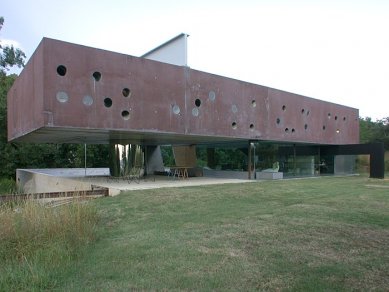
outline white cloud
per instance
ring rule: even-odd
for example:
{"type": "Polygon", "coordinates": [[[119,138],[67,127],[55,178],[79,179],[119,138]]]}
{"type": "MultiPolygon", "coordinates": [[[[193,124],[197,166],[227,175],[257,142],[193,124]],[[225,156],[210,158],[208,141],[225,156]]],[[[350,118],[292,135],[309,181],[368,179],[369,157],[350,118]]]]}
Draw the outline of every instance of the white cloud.
{"type": "Polygon", "coordinates": [[[0,42],[1,46],[12,46],[16,48],[22,49],[23,50],[22,46],[21,45],[18,41],[10,39],[1,39],[0,42]]]}

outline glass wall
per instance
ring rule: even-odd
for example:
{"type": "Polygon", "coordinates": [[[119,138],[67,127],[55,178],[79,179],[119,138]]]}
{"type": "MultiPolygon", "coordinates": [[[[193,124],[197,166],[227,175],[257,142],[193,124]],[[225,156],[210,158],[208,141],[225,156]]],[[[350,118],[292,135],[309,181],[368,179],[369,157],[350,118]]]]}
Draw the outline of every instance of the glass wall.
{"type": "Polygon", "coordinates": [[[266,142],[257,142],[253,144],[254,150],[254,161],[256,171],[277,171],[282,172],[284,177],[309,177],[322,175],[345,174],[352,174],[355,170],[355,156],[348,156],[320,155],[320,145],[277,144],[266,142]]]}

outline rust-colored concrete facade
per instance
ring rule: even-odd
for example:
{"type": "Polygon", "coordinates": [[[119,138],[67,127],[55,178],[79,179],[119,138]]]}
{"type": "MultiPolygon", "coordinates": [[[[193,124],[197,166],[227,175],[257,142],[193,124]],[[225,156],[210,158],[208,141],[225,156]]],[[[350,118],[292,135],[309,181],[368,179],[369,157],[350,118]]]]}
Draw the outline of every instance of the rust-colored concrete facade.
{"type": "Polygon", "coordinates": [[[326,102],[287,92],[199,71],[183,66],[178,66],[45,38],[41,43],[16,81],[8,94],[8,140],[19,142],[87,143],[132,143],[149,145],[168,144],[195,144],[219,142],[259,140],[281,142],[337,145],[359,143],[359,125],[357,109],[326,102]]]}

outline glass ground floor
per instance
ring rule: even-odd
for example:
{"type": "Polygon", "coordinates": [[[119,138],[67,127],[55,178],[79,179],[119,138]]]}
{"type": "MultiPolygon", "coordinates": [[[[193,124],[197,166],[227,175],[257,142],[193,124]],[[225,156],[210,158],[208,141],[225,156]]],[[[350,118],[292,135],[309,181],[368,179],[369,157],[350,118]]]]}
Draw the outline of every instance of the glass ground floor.
{"type": "Polygon", "coordinates": [[[171,169],[183,168],[188,172],[188,176],[201,176],[207,173],[223,177],[223,173],[236,178],[258,178],[258,173],[267,176],[272,172],[276,178],[305,177],[328,175],[347,175],[356,173],[358,155],[369,155],[370,178],[384,178],[384,149],[382,143],[345,145],[321,145],[256,141],[240,141],[235,143],[176,145],[166,145],[162,146],[154,145],[126,145],[112,144],[110,148],[110,172],[111,176],[129,176],[135,171],[139,174],[165,174],[171,169]]]}
{"type": "Polygon", "coordinates": [[[256,172],[282,172],[284,178],[291,177],[304,177],[324,175],[351,174],[355,173],[356,169],[356,155],[334,155],[323,153],[320,145],[307,145],[285,144],[262,142],[252,142],[245,145],[236,146],[232,145],[219,145],[216,147],[202,146],[196,147],[197,165],[214,170],[227,171],[239,171],[250,172],[254,178],[256,172]]]}

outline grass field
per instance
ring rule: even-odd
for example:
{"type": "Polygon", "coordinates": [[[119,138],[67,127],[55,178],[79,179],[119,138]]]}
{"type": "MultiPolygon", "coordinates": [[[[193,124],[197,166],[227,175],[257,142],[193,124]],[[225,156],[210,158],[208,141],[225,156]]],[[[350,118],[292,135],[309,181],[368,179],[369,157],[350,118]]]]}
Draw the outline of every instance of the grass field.
{"type": "Polygon", "coordinates": [[[55,209],[50,208],[31,200],[24,201],[1,203],[0,209],[0,291],[34,291],[51,290],[57,287],[68,271],[73,271],[72,267],[74,263],[81,259],[82,251],[87,249],[89,243],[94,241],[95,229],[97,225],[98,216],[95,208],[91,205],[76,202],[55,209]]]}
{"type": "Polygon", "coordinates": [[[0,195],[7,194],[11,194],[16,192],[16,188],[15,181],[11,179],[8,179],[0,178],[0,195]]]}
{"type": "Polygon", "coordinates": [[[198,187],[160,189],[128,192],[117,197],[100,199],[93,202],[100,216],[96,240],[64,270],[53,288],[57,290],[74,291],[181,290],[221,291],[236,290],[284,290],[297,291],[388,290],[389,284],[389,181],[369,179],[365,177],[323,178],[300,179],[198,187]]]}

